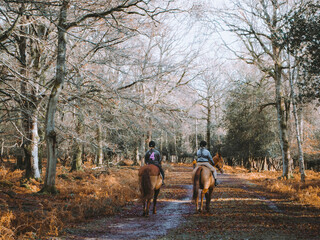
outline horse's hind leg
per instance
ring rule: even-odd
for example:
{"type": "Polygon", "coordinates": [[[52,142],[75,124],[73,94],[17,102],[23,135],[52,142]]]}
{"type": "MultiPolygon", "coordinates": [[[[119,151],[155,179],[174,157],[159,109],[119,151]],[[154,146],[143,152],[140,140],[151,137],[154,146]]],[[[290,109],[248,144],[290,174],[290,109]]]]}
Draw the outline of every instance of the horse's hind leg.
{"type": "Polygon", "coordinates": [[[198,194],[195,200],[196,206],[196,212],[199,211],[200,211],[199,206],[199,196],[198,194]]]}
{"type": "Polygon", "coordinates": [[[160,190],[159,188],[157,191],[156,189],[154,193],[153,206],[153,214],[156,214],[156,210],[157,198],[159,194],[160,190]]]}
{"type": "Polygon", "coordinates": [[[210,212],[210,203],[212,195],[213,189],[211,188],[208,189],[210,190],[206,193],[205,197],[206,195],[206,211],[209,212],[210,212]]]}
{"type": "Polygon", "coordinates": [[[147,202],[146,206],[147,204],[146,208],[146,212],[145,216],[149,216],[149,211],[151,200],[152,199],[148,199],[147,202]]]}
{"type": "Polygon", "coordinates": [[[143,206],[143,216],[146,216],[146,202],[144,199],[143,206]]]}
{"type": "Polygon", "coordinates": [[[206,192],[207,192],[204,188],[201,193],[201,200],[199,212],[202,212],[203,210],[203,200],[206,192]]]}

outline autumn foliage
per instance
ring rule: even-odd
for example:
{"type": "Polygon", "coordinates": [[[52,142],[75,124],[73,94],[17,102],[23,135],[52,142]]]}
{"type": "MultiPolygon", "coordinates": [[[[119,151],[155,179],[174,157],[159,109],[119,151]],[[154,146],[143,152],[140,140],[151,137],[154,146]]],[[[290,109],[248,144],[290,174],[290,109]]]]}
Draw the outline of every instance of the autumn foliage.
{"type": "Polygon", "coordinates": [[[56,181],[58,190],[61,192],[56,195],[49,195],[36,193],[41,189],[41,183],[34,180],[26,182],[21,181],[23,175],[23,171],[17,170],[13,171],[4,167],[0,169],[0,185],[1,189],[0,194],[0,239],[32,239],[41,237],[41,239],[51,236],[58,236],[62,229],[69,224],[78,223],[87,219],[95,217],[115,214],[121,207],[133,199],[137,198],[137,176],[135,168],[125,168],[127,167],[109,169],[101,168],[95,169],[89,164],[84,166],[84,171],[70,173],[65,167],[59,167],[56,181]]]}
{"type": "MultiPolygon", "coordinates": [[[[46,239],[62,234],[64,229],[68,227],[93,218],[117,214],[121,207],[138,198],[137,167],[127,167],[95,168],[87,162],[84,166],[84,171],[74,172],[70,172],[65,167],[59,166],[58,168],[56,181],[59,194],[53,195],[39,194],[42,184],[34,180],[28,181],[23,181],[23,171],[19,170],[12,171],[9,167],[0,167],[0,239],[46,239]]],[[[298,172],[296,170],[293,178],[288,180],[279,180],[280,172],[250,172],[243,168],[224,166],[226,174],[238,174],[252,182],[259,185],[268,191],[275,192],[286,195],[286,197],[305,205],[311,205],[320,208],[320,172],[306,171],[307,178],[305,183],[301,183],[298,172]]],[[[170,194],[170,188],[163,192],[169,196],[170,194]]],[[[189,176],[185,176],[186,183],[190,181],[189,176]]],[[[165,169],[170,170],[170,164],[165,169]]],[[[172,178],[171,183],[176,182],[172,178]]]]}
{"type": "Polygon", "coordinates": [[[269,190],[269,191],[287,195],[292,201],[296,201],[302,204],[320,207],[320,172],[315,172],[311,170],[306,170],[306,182],[302,183],[300,180],[300,176],[299,169],[295,169],[293,173],[293,177],[288,180],[282,180],[278,178],[281,176],[282,172],[273,171],[255,172],[250,172],[243,168],[229,168],[229,171],[233,173],[237,173],[242,175],[249,180],[261,185],[269,190]]]}

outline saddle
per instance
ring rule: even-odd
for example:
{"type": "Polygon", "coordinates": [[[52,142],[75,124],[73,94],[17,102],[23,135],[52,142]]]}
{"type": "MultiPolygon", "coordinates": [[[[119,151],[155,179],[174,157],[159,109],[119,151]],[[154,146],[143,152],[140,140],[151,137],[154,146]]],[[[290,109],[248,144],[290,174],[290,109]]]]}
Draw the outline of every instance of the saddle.
{"type": "Polygon", "coordinates": [[[160,174],[160,170],[159,169],[156,165],[152,164],[147,164],[145,165],[139,169],[139,176],[142,175],[143,171],[147,168],[151,169],[150,170],[150,175],[153,176],[158,176],[160,174]]]}

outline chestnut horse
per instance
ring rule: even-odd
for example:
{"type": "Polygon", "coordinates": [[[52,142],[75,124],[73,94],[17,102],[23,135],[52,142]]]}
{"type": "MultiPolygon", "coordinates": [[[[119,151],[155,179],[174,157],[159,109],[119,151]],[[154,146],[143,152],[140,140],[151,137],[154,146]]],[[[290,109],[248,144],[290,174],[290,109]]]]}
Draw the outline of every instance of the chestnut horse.
{"type": "MultiPolygon", "coordinates": [[[[192,173],[193,191],[193,200],[195,201],[196,205],[196,211],[202,212],[203,210],[203,203],[204,195],[206,198],[206,209],[208,213],[210,210],[210,203],[214,186],[215,186],[215,181],[213,177],[212,173],[210,169],[204,166],[198,166],[200,167],[195,167],[192,173]],[[202,189],[201,196],[201,201],[200,208],[198,208],[199,206],[199,192],[198,194],[199,189],[202,189]]],[[[214,163],[215,163],[214,167],[218,168],[218,169],[222,174],[223,172],[223,158],[222,158],[220,153],[217,153],[213,158],[214,163]]]]}
{"type": "Polygon", "coordinates": [[[140,198],[143,203],[143,216],[149,216],[149,209],[152,197],[153,199],[153,214],[156,214],[156,208],[157,198],[159,194],[160,190],[161,185],[162,187],[162,178],[160,174],[160,171],[158,167],[152,164],[148,165],[146,165],[142,166],[139,170],[138,177],[139,175],[139,182],[140,194],[141,192],[140,198]]]}

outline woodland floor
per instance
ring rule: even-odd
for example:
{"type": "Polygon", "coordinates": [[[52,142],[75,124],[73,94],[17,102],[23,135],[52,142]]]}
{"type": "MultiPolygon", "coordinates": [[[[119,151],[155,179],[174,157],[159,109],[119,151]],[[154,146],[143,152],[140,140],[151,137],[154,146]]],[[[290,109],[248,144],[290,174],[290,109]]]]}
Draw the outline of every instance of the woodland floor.
{"type": "Polygon", "coordinates": [[[227,173],[217,175],[222,183],[215,188],[211,205],[210,213],[196,213],[195,206],[190,200],[192,195],[191,174],[192,168],[185,166],[175,166],[166,175],[166,185],[161,189],[156,216],[151,213],[150,217],[142,217],[142,205],[137,201],[126,207],[116,216],[92,220],[88,222],[72,226],[66,229],[64,236],[56,239],[180,239],[291,239],[320,239],[320,209],[315,207],[303,205],[290,200],[285,194],[273,193],[268,190],[260,183],[247,180],[242,174],[227,173]]]}

